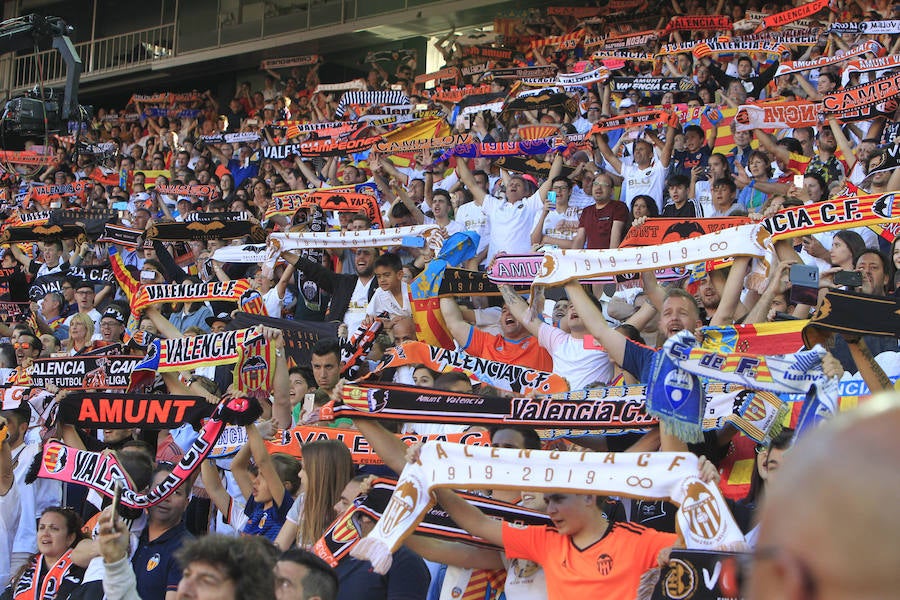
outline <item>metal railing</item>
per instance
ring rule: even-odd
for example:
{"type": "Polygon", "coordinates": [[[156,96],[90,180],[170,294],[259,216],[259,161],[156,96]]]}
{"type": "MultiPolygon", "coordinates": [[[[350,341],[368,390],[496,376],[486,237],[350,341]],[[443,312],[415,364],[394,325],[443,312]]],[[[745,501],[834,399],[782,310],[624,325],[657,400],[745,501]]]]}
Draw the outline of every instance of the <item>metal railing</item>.
{"type": "MultiPolygon", "coordinates": [[[[83,65],[82,77],[97,74],[109,74],[148,64],[155,60],[175,56],[175,22],[164,25],[74,44],[83,65]]],[[[14,57],[11,87],[13,92],[29,89],[41,81],[46,85],[55,85],[65,80],[66,68],[60,53],[55,50],[48,50],[39,53],[14,57]]]]}

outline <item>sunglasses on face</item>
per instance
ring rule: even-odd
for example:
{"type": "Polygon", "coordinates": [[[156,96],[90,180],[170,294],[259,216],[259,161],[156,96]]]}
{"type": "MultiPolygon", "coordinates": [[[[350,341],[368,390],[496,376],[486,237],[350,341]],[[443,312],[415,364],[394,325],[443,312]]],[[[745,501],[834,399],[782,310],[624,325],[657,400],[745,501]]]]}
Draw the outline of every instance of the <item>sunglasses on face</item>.
{"type": "Polygon", "coordinates": [[[32,347],[31,343],[27,342],[17,342],[15,343],[14,344],[14,349],[23,349],[28,350],[32,348],[32,347]]]}

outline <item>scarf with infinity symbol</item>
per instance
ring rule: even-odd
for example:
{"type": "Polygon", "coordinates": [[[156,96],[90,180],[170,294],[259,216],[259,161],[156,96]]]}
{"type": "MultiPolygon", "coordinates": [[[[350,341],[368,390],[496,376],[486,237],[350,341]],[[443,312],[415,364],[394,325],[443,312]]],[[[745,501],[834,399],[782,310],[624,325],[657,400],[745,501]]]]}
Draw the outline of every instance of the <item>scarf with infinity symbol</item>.
{"type": "MultiPolygon", "coordinates": [[[[662,352],[679,372],[739,384],[748,388],[780,394],[785,393],[806,395],[797,429],[799,433],[837,412],[839,391],[837,379],[825,377],[821,362],[827,351],[818,344],[811,350],[782,355],[754,355],[739,353],[721,353],[697,347],[693,332],[683,331],[671,337],[664,345],[662,352]]],[[[665,381],[654,381],[654,385],[672,401],[678,401],[677,388],[665,381]]]]}
{"type": "Polygon", "coordinates": [[[42,453],[37,455],[25,479],[27,484],[39,477],[83,485],[109,497],[113,497],[116,482],[123,482],[121,504],[130,508],[143,509],[163,501],[192,476],[212,449],[226,424],[246,425],[255,421],[262,412],[259,404],[247,398],[229,397],[221,401],[214,409],[210,418],[200,430],[200,434],[178,463],[163,481],[145,493],[136,490],[127,473],[113,452],[91,452],[70,447],[55,441],[46,442],[42,453]]]}
{"type": "MultiPolygon", "coordinates": [[[[333,567],[343,558],[348,555],[350,550],[362,537],[356,522],[359,515],[367,515],[377,522],[383,515],[395,490],[397,481],[389,478],[378,478],[373,481],[365,495],[359,497],[354,504],[330,526],[313,548],[314,552],[333,567]]],[[[468,493],[460,493],[461,497],[477,507],[489,516],[511,522],[516,522],[528,525],[551,525],[551,521],[545,514],[516,505],[468,493]]],[[[458,526],[439,505],[435,505],[426,514],[421,522],[417,525],[415,533],[446,540],[460,541],[484,547],[494,547],[458,526]]]]}
{"type": "Polygon", "coordinates": [[[382,517],[372,532],[351,550],[351,556],[371,561],[375,572],[383,574],[390,569],[392,553],[414,529],[434,503],[431,490],[441,487],[472,489],[524,489],[567,493],[609,495],[655,499],[670,499],[680,507],[677,517],[678,526],[688,548],[729,550],[743,543],[743,537],[716,486],[703,483],[698,477],[698,457],[688,453],[611,453],[603,454],[473,447],[436,442],[422,445],[418,462],[406,465],[382,517]]]}

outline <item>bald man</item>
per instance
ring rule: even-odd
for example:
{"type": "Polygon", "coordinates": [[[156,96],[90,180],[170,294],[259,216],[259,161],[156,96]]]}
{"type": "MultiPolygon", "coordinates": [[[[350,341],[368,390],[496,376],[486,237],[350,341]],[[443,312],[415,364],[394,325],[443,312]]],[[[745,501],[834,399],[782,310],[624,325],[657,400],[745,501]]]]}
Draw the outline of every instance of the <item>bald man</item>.
{"type": "Polygon", "coordinates": [[[778,480],[768,490],[763,509],[748,600],[807,599],[835,599],[870,600],[896,597],[900,588],[900,516],[891,508],[900,496],[897,460],[900,455],[900,394],[894,392],[878,395],[858,409],[839,416],[803,437],[787,455],[778,480]]]}

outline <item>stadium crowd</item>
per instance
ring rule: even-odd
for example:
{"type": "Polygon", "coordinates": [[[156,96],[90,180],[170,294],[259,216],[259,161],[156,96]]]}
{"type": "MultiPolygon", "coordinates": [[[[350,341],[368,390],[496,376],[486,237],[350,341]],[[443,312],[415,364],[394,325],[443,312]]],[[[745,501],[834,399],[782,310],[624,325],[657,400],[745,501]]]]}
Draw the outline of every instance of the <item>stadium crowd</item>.
{"type": "Polygon", "coordinates": [[[900,369],[900,199],[900,117],[900,3],[857,1],[785,3],[612,0],[599,6],[555,6],[498,15],[490,39],[448,34],[435,43],[445,64],[427,74],[413,52],[372,53],[365,79],[322,83],[319,56],[267,60],[262,90],[240,81],[232,98],[181,89],[134,95],[125,107],[101,109],[77,135],[54,135],[2,153],[4,218],[0,239],[0,371],[0,576],[5,598],[294,598],[398,600],[597,597],[654,598],[738,596],[734,582],[671,559],[729,513],[740,534],[705,546],[723,561],[755,562],[750,598],[886,598],[898,594],[898,522],[876,506],[896,493],[896,455],[896,408],[865,397],[895,388],[900,369]],[[411,443],[483,445],[520,451],[517,466],[536,474],[560,454],[587,452],[601,478],[621,454],[697,457],[689,473],[720,492],[687,498],[592,487],[595,481],[531,487],[472,458],[458,491],[436,490],[439,506],[390,555],[389,568],[374,567],[353,549],[366,535],[387,534],[394,479],[420,455],[411,443]],[[572,403],[595,406],[590,418],[561,417],[572,403]],[[861,401],[870,413],[834,416],[861,401]],[[701,386],[693,418],[684,398],[701,386]],[[821,462],[829,450],[857,463],[821,462]],[[722,503],[699,514],[697,506],[720,494],[722,503]],[[806,385],[787,390],[792,372],[806,385]],[[618,396],[639,407],[630,417],[618,396]],[[814,510],[828,496],[829,516],[814,510]]]}

